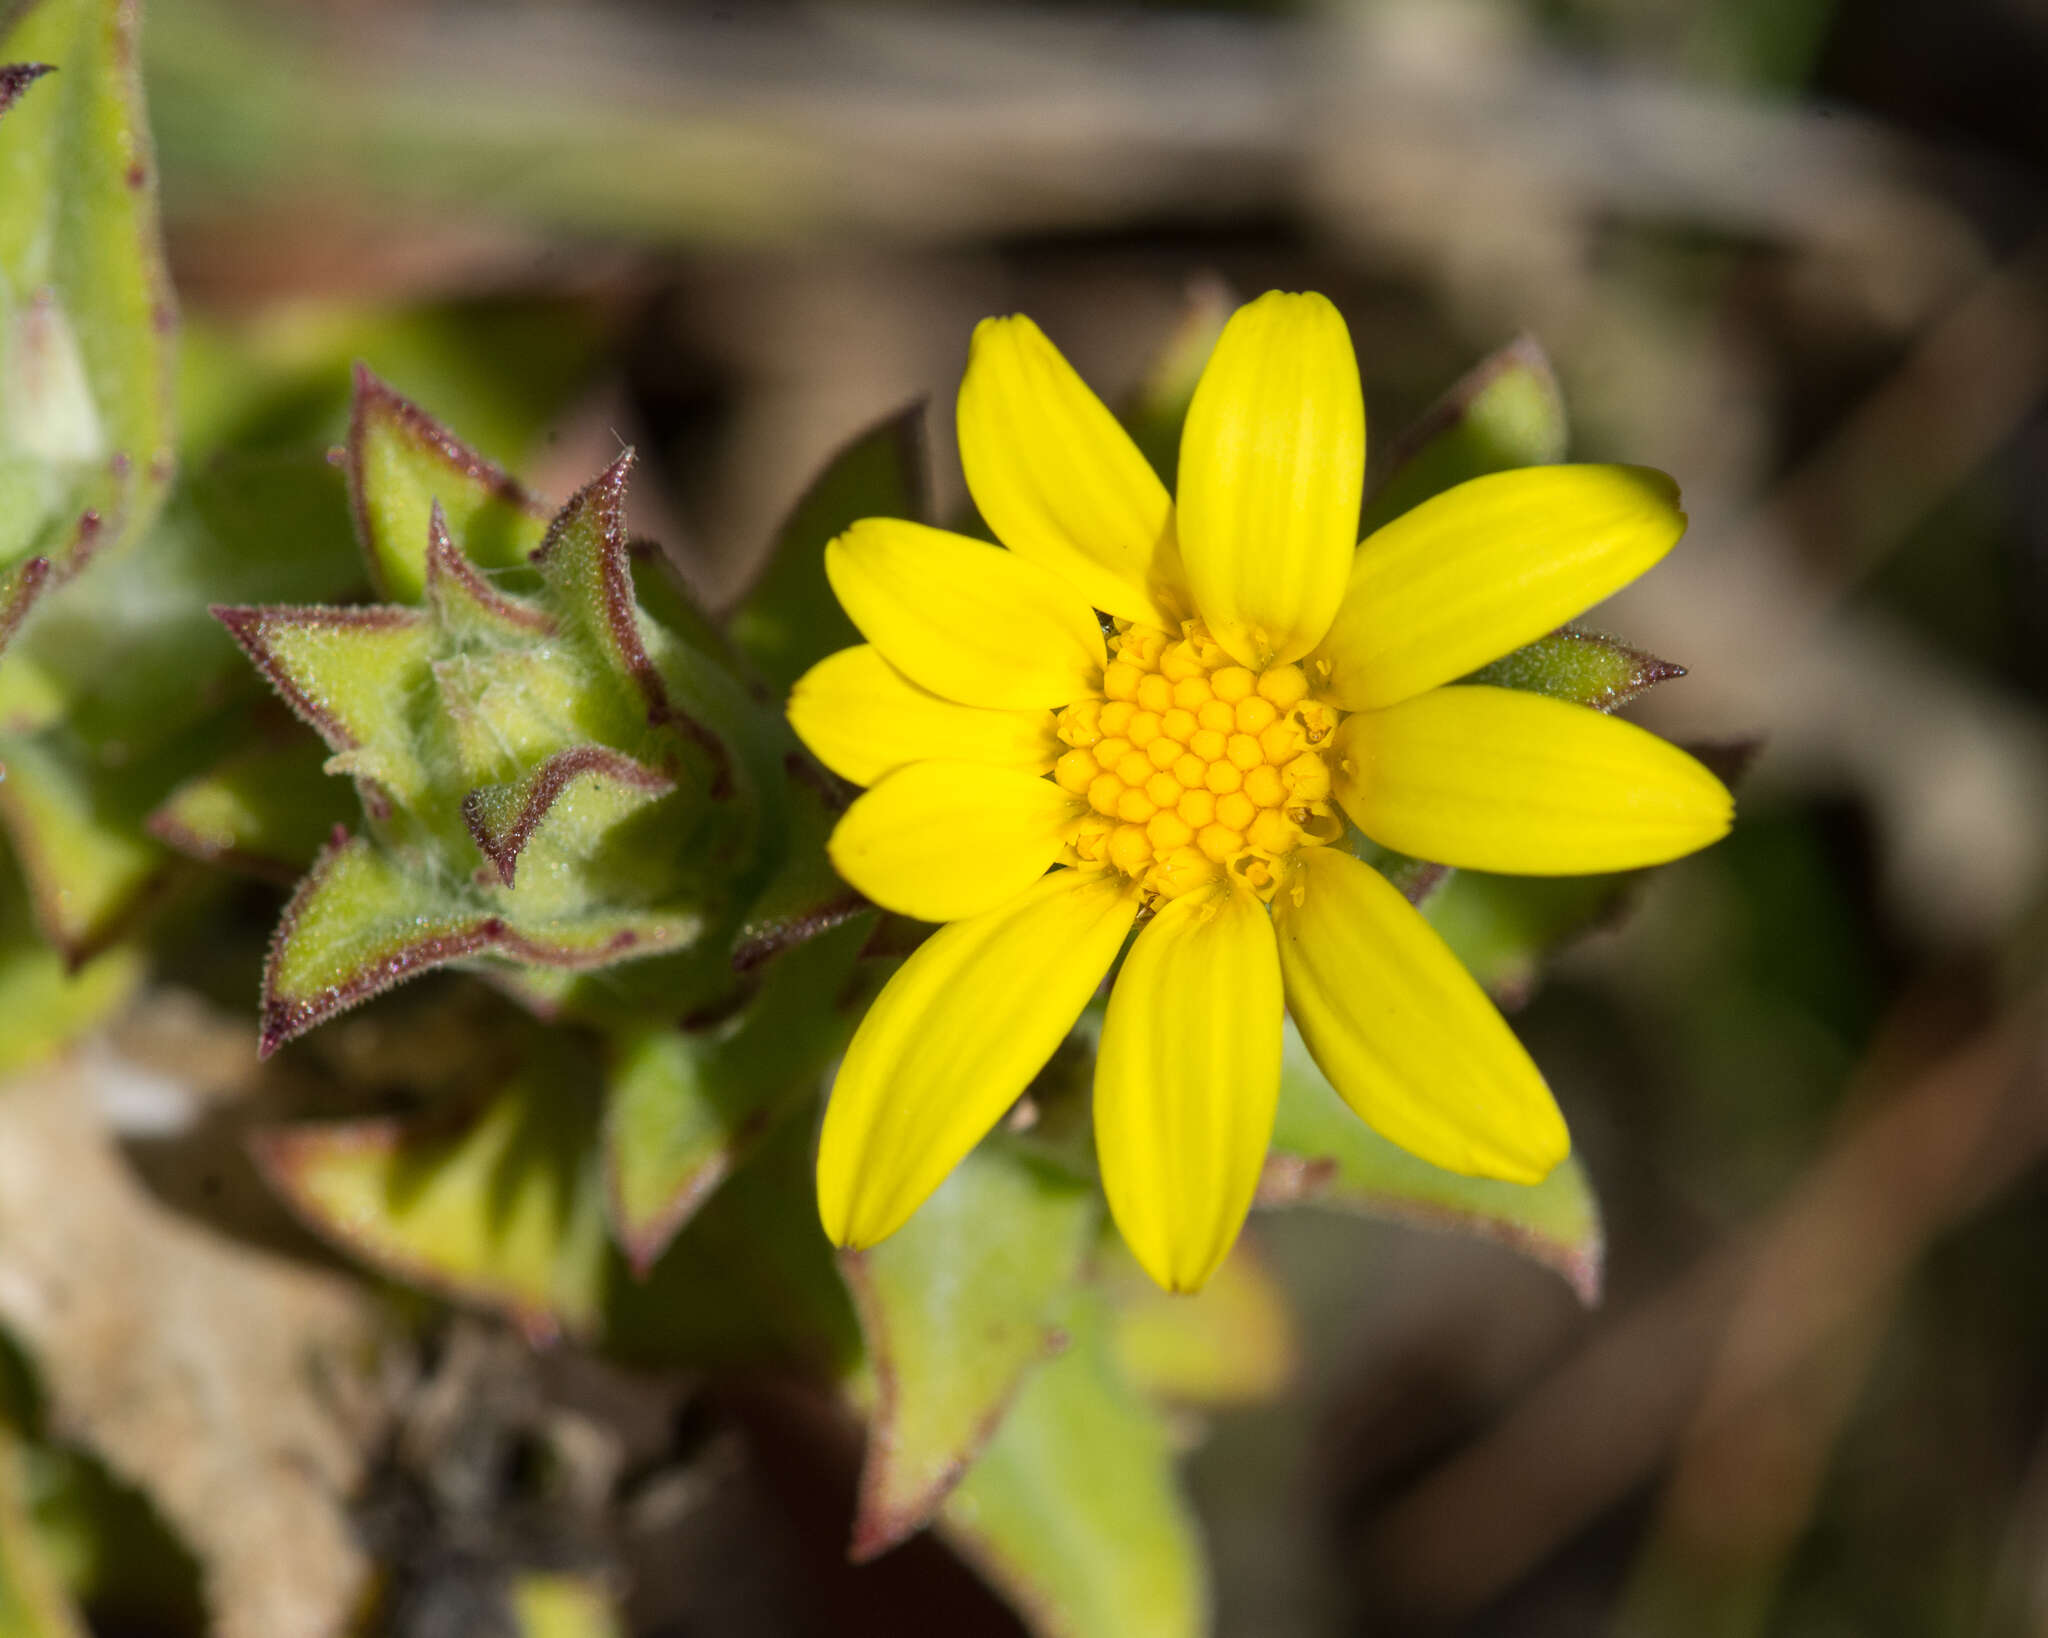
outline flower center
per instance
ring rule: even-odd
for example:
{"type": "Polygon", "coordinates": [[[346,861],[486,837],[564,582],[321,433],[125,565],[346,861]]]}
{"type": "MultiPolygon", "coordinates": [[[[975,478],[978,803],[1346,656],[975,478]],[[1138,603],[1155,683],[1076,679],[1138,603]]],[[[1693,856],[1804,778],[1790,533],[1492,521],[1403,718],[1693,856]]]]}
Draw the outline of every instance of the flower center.
{"type": "Polygon", "coordinates": [[[1309,681],[1300,665],[1279,665],[1256,672],[1237,663],[1198,620],[1190,620],[1177,639],[1155,628],[1118,621],[1099,697],[1079,699],[1058,713],[1058,735],[1069,748],[1057,759],[1052,778],[1090,806],[1068,840],[1069,864],[1107,863],[1141,884],[1156,904],[1232,872],[1264,896],[1278,887],[1276,863],[1299,847],[1329,843],[1342,834],[1342,822],[1331,805],[1328,754],[1340,713],[1310,696],[1309,681]]]}

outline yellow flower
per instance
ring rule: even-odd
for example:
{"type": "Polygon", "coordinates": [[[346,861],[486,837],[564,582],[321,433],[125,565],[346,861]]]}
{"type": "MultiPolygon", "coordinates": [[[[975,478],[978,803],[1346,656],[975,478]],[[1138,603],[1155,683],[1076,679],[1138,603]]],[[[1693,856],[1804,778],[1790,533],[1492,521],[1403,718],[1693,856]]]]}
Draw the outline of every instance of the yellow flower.
{"type": "Polygon", "coordinates": [[[865,1247],[895,1231],[1003,1114],[1067,1033],[1141,921],[1107,1005],[1096,1075],[1093,1120],[1107,1201],[1137,1258],[1168,1289],[1197,1289],[1230,1250],[1252,1198],[1275,1116],[1285,1007],[1336,1090],[1384,1136],[1451,1171],[1534,1183],[1567,1156],[1570,1138],[1542,1077],[1477,984],[1403,896],[1341,844],[1347,825],[1402,853],[1487,871],[1567,875],[1653,865],[1709,844],[1730,825],[1730,795],[1700,764],[1637,726],[1558,700],[1455,681],[1560,624],[1654,565],[1684,530],[1674,484],[1657,472],[1621,466],[1554,466],[1482,476],[1429,501],[1355,545],[1366,441],[1359,376],[1344,321],[1324,297],[1271,292],[1232,316],[1198,385],[1182,435],[1177,506],[1122,428],[1030,319],[989,319],[977,329],[957,411],[962,460],[975,503],[1007,550],[902,520],[866,519],[827,546],[829,580],[867,644],[828,657],[795,685],[793,726],[825,765],[868,790],[846,811],[829,844],[838,871],[883,907],[945,925],[892,978],[852,1040],[830,1098],[817,1166],[821,1216],[836,1243],[865,1247]]]}

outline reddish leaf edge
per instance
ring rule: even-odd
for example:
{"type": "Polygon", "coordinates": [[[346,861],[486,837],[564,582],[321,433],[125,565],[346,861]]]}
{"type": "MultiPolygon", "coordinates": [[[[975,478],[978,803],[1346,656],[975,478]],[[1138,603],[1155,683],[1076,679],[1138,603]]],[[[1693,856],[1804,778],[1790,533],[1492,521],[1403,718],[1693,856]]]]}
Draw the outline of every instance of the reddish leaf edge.
{"type": "Polygon", "coordinates": [[[346,850],[371,848],[374,844],[339,828],[299,884],[273,933],[264,967],[260,1005],[259,1058],[267,1058],[294,1039],[347,1010],[429,970],[480,955],[501,955],[515,961],[573,971],[600,969],[631,954],[652,955],[674,947],[678,940],[661,940],[630,928],[621,928],[602,944],[588,949],[573,949],[540,941],[515,929],[499,912],[479,911],[467,919],[459,919],[446,931],[394,946],[375,966],[308,996],[287,996],[277,991],[277,971],[300,917],[346,850]]]}
{"type": "Polygon", "coordinates": [[[1585,1307],[1598,1307],[1604,1290],[1605,1232],[1596,1212],[1592,1236],[1585,1246],[1574,1247],[1532,1229],[1444,1207],[1366,1197],[1326,1194],[1338,1168],[1334,1158],[1274,1152],[1267,1157],[1254,1201],[1262,1210],[1313,1202],[1377,1220],[1435,1232],[1452,1233],[1501,1245],[1560,1275],[1585,1307]]]}
{"type": "Polygon", "coordinates": [[[1425,447],[1457,424],[1469,411],[1471,406],[1498,378],[1519,367],[1535,373],[1552,397],[1562,403],[1562,391],[1549,355],[1533,334],[1524,331],[1488,355],[1457,379],[1396,436],[1389,446],[1384,474],[1365,495],[1366,504],[1425,447]]]}
{"type": "Polygon", "coordinates": [[[279,660],[269,641],[269,632],[279,628],[329,627],[336,629],[386,629],[422,626],[429,618],[422,609],[398,605],[215,605],[208,609],[294,713],[338,753],[360,748],[357,739],[321,702],[303,690],[279,660]]]}
{"type": "Polygon", "coordinates": [[[522,633],[545,635],[556,630],[556,621],[546,611],[501,592],[488,581],[454,543],[448,529],[443,505],[437,497],[430,505],[428,543],[425,560],[425,590],[428,601],[445,615],[451,603],[458,598],[478,609],[493,621],[522,633]]]}
{"type": "Polygon", "coordinates": [[[520,810],[502,831],[493,831],[483,815],[481,791],[471,790],[462,798],[461,813],[470,834],[504,887],[513,887],[519,857],[558,800],[576,779],[589,774],[601,775],[655,796],[675,791],[675,782],[663,773],[609,747],[598,745],[573,746],[550,756],[527,777],[528,792],[520,810]]]}
{"type": "Polygon", "coordinates": [[[877,1380],[877,1401],[869,1421],[856,1496],[856,1511],[848,1551],[849,1562],[863,1564],[877,1558],[929,1525],[941,1506],[993,1440],[1030,1374],[1066,1350],[1070,1340],[1061,1326],[1041,1324],[1044,1341],[1039,1353],[1024,1364],[970,1435],[967,1444],[948,1461],[935,1480],[904,1504],[891,1508],[882,1503],[882,1486],[893,1454],[892,1431],[901,1385],[891,1361],[886,1319],[868,1271],[866,1253],[844,1249],[836,1254],[842,1276],[853,1301],[877,1380]]]}
{"type": "Polygon", "coordinates": [[[56,71],[55,65],[39,63],[0,64],[0,116],[9,111],[26,88],[45,75],[56,71]]]}
{"type": "Polygon", "coordinates": [[[735,792],[732,754],[722,738],[672,701],[663,678],[646,650],[636,621],[637,600],[633,586],[630,545],[624,521],[624,499],[628,477],[638,457],[629,447],[595,480],[578,492],[557,515],[529,561],[546,575],[567,547],[563,543],[588,511],[596,521],[598,588],[602,621],[617,660],[633,679],[646,703],[648,723],[679,731],[702,751],[712,767],[707,795],[714,801],[730,800],[735,792]]]}
{"type": "Polygon", "coordinates": [[[462,480],[487,488],[497,498],[541,522],[552,516],[552,507],[500,467],[458,438],[450,429],[376,375],[364,360],[354,364],[350,423],[342,458],[349,504],[359,547],[380,594],[387,595],[373,543],[363,455],[370,431],[380,422],[390,425],[416,447],[431,454],[462,480]]]}

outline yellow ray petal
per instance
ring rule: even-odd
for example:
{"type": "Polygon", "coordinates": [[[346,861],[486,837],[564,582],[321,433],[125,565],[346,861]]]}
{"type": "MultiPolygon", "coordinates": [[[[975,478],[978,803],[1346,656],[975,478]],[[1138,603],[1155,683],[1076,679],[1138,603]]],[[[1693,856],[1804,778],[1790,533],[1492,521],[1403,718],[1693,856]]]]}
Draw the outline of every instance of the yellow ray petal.
{"type": "Polygon", "coordinates": [[[1733,799],[1719,780],[1691,756],[1635,725],[1577,705],[1529,693],[1482,686],[1439,688],[1387,709],[1348,716],[1339,730],[1336,796],[1358,828],[1387,847],[1453,866],[1516,874],[1569,876],[1664,863],[1710,844],[1728,832],[1733,799]]]}
{"type": "Polygon", "coordinates": [[[1461,1174],[1532,1183],[1544,1178],[1570,1151],[1567,1129],[1543,1079],[1494,1006],[1433,929],[1382,876],[1335,847],[1306,849],[1272,904],[1288,1006],[1311,1053],[1338,1092],[1374,1130],[1436,1166],[1461,1174]]]}
{"type": "Polygon", "coordinates": [[[1094,1122],[1104,1190],[1126,1242],[1154,1280],[1169,1291],[1191,1292],[1203,1286],[1233,1245],[1253,1197],[1272,1128],[1279,1087],[1283,1012],[1280,970],[1270,916],[1255,895],[1227,884],[1170,900],[1139,935],[1114,985],[1103,1029],[1095,1079],[1094,1122]]]}
{"type": "Polygon", "coordinates": [[[1121,425],[1030,318],[1015,316],[983,320],[975,331],[956,413],[961,458],[969,490],[988,527],[1019,556],[1045,567],[1075,588],[1094,608],[1171,631],[1182,614],[1171,500],[1158,477],[1121,425]]]}
{"type": "Polygon", "coordinates": [[[882,907],[925,921],[949,921],[979,914],[1018,896],[1054,863],[1066,825],[1086,811],[1086,803],[1047,780],[1016,769],[964,763],[928,761],[909,764],[890,774],[850,806],[833,831],[827,847],[834,866],[847,881],[882,907]]]}
{"type": "Polygon", "coordinates": [[[1340,604],[1356,540],[1365,450],[1365,420],[1357,366],[1344,320],[1325,297],[1275,291],[1238,310],[1227,323],[1193,396],[1181,441],[1178,487],[1178,530],[1188,582],[1196,606],[1226,650],[1250,667],[1299,659],[1320,642],[1340,604]]]}
{"type": "Polygon", "coordinates": [[[830,655],[796,680],[786,710],[794,731],[827,768],[858,785],[872,785],[897,768],[917,761],[952,760],[1015,768],[1042,775],[1065,748],[1057,739],[1054,714],[1045,709],[993,710],[961,705],[919,687],[889,665],[872,645],[858,645],[830,655]]]}
{"type": "Polygon", "coordinates": [[[959,703],[994,708],[1058,707],[1094,689],[1105,657],[1100,627],[1086,600],[1049,571],[1010,552],[955,534],[899,519],[863,519],[827,546],[824,563],[834,592],[852,621],[891,664],[920,686],[959,703]]]}
{"type": "Polygon", "coordinates": [[[857,1030],[836,1078],[823,1126],[818,1164],[819,1205],[826,1232],[838,1245],[871,1246],[898,1228],[1015,1100],[1067,1033],[1112,962],[1136,914],[1138,900],[1116,873],[1062,870],[1044,878],[1006,906],[944,928],[918,949],[886,986],[857,1030]]]}
{"type": "Polygon", "coordinates": [[[1481,476],[1447,490],[1375,531],[1356,551],[1342,605],[1317,654],[1333,697],[1347,710],[1389,706],[1463,676],[1555,628],[1642,574],[1660,560],[1682,535],[1686,522],[1673,480],[1649,468],[1612,465],[1542,466],[1481,476]]]}

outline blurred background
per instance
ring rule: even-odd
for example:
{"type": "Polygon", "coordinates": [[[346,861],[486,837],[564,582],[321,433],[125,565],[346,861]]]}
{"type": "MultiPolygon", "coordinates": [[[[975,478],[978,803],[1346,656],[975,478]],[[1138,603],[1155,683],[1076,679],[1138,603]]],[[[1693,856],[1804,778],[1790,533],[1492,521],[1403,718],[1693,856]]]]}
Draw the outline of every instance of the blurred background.
{"type": "MultiPolygon", "coordinates": [[[[2048,5],[2041,0],[1362,0],[1354,5],[716,5],[150,0],[144,58],[185,336],[186,437],[196,447],[338,439],[355,354],[545,492],[566,495],[628,442],[642,451],[633,525],[671,545],[713,601],[739,586],[793,496],[835,446],[906,400],[927,396],[940,504],[961,499],[950,405],[976,318],[1031,312],[1110,401],[1130,392],[1190,302],[1281,287],[1327,291],[1352,326],[1377,450],[1478,358],[1525,332],[1549,351],[1571,412],[1573,457],[1645,462],[1679,478],[1693,526],[1672,560],[1589,622],[1689,669],[1631,713],[1684,741],[1760,741],[1731,840],[1658,876],[1630,915],[1511,988],[1517,1026],[1556,1086],[1604,1204],[1608,1289],[1590,1310],[1553,1274],[1482,1243],[1310,1214],[1270,1214],[1255,1232],[1299,1304],[1298,1377],[1282,1398],[1187,1429],[1224,1635],[2048,1633],[2048,1062],[2042,1055],[2048,817],[2048,5]]],[[[696,1554],[738,1587],[767,1586],[805,1486],[801,1458],[696,1554]]],[[[739,1593],[675,1632],[859,1631],[852,1604],[783,1625],[739,1593]]],[[[945,1630],[1005,1630],[989,1608],[945,1630]]]]}

